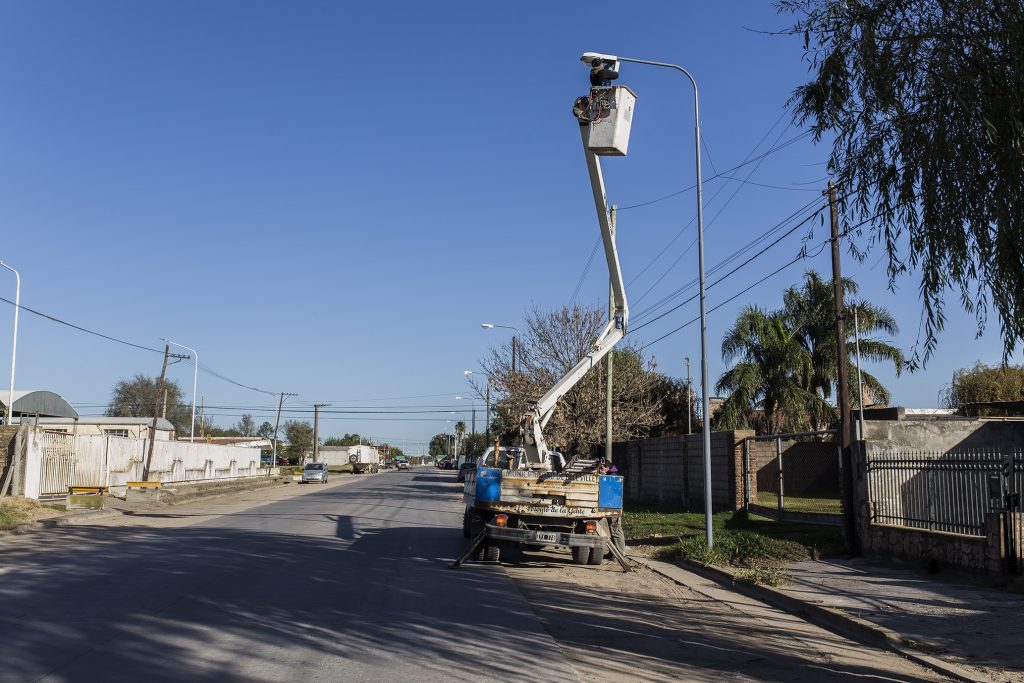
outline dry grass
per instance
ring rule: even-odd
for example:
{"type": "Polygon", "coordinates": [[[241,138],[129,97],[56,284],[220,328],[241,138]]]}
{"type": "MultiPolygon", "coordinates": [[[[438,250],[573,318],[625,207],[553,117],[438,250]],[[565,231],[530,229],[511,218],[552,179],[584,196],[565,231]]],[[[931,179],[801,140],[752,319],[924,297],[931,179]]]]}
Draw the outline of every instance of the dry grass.
{"type": "Polygon", "coordinates": [[[37,501],[20,497],[0,498],[0,530],[8,530],[20,524],[62,515],[65,510],[64,505],[51,505],[41,504],[37,501]]]}

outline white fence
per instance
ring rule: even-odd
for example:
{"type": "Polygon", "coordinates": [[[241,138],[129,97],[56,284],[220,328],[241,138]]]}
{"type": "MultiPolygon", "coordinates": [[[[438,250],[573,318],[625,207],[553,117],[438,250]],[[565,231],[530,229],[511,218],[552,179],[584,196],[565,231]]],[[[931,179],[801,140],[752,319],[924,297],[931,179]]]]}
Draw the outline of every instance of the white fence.
{"type": "MultiPolygon", "coordinates": [[[[108,436],[75,436],[34,430],[29,436],[26,463],[25,495],[33,498],[67,494],[67,486],[106,486],[114,489],[142,479],[144,462],[149,445],[149,440],[108,436]]],[[[169,483],[238,478],[265,475],[268,471],[260,466],[260,448],[243,447],[156,440],[147,479],[169,483]]]]}

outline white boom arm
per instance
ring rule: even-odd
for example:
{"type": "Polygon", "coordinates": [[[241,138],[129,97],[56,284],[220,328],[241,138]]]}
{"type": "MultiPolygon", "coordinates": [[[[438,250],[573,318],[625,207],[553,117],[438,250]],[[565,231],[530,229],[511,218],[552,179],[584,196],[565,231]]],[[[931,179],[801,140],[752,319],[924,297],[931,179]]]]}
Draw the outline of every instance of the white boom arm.
{"type": "Polygon", "coordinates": [[[548,391],[538,401],[531,412],[523,417],[524,446],[527,465],[536,468],[547,468],[551,466],[549,451],[543,430],[551,417],[557,401],[574,387],[580,380],[604,358],[625,335],[628,321],[628,306],[614,236],[612,232],[599,156],[588,148],[588,129],[586,121],[580,120],[580,129],[610,278],[614,313],[613,317],[602,330],[595,342],[592,351],[583,358],[548,391]]]}

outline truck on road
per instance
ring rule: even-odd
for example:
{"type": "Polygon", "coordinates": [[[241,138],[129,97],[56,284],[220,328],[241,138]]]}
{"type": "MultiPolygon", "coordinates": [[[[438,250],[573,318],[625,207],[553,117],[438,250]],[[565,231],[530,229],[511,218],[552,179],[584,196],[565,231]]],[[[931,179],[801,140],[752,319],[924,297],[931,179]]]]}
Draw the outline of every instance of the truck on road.
{"type": "Polygon", "coordinates": [[[348,461],[352,466],[353,474],[366,473],[374,473],[378,472],[380,465],[380,456],[378,450],[371,446],[366,445],[350,446],[348,461]]]}
{"type": "Polygon", "coordinates": [[[451,566],[456,567],[471,556],[497,562],[503,547],[510,544],[568,547],[576,564],[600,564],[609,550],[625,571],[630,571],[622,553],[622,477],[610,473],[610,462],[580,454],[566,462],[562,454],[550,448],[543,431],[559,401],[625,337],[628,321],[628,306],[608,206],[599,156],[625,156],[636,96],[627,87],[611,85],[618,75],[618,61],[604,57],[589,61],[586,54],[583,59],[591,66],[591,89],[587,96],[577,98],[573,108],[579,126],[611,283],[612,314],[588,353],[549,389],[520,420],[521,448],[489,447],[478,461],[477,467],[465,475],[463,533],[473,541],[451,566]]]}

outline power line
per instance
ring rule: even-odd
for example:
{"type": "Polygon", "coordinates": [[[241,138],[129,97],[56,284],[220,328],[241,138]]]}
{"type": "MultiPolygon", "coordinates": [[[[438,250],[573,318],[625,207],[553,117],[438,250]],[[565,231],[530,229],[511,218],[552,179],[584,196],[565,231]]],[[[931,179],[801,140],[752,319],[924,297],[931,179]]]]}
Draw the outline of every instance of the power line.
{"type": "MultiPolygon", "coordinates": [[[[793,259],[771,273],[763,277],[749,286],[708,310],[708,314],[721,308],[747,292],[763,283],[799,261],[818,256],[823,251],[824,247],[832,241],[831,237],[819,243],[817,251],[811,255],[804,249],[793,259]]],[[[642,346],[639,350],[643,350],[673,335],[700,320],[699,316],[642,346]]],[[[880,212],[875,215],[847,228],[839,234],[840,239],[867,223],[875,219],[884,212],[880,212]]]]}
{"type": "MultiPolygon", "coordinates": [[[[754,157],[720,173],[704,180],[704,182],[710,182],[747,165],[787,147],[810,135],[812,131],[808,130],[786,141],[758,156],[754,157]]],[[[632,205],[619,207],[620,211],[638,208],[646,206],[666,200],[694,189],[696,185],[691,186],[658,198],[632,205]]]]}
{"type": "MultiPolygon", "coordinates": [[[[627,287],[631,285],[643,276],[671,247],[696,220],[694,215],[659,252],[654,258],[629,280],[627,287]]],[[[693,247],[696,243],[696,237],[660,277],[642,294],[635,300],[637,304],[649,294],[693,247]]],[[[783,119],[787,112],[785,110],[753,147],[743,160],[744,164],[752,161],[752,157],[757,150],[771,134],[783,119]]],[[[723,173],[719,173],[714,164],[705,137],[701,135],[700,141],[703,146],[710,164],[716,175],[711,177],[726,177],[723,173]]],[[[740,188],[738,187],[710,221],[708,227],[713,223],[729,204],[736,195],[740,188]]],[[[708,207],[712,204],[720,193],[728,186],[728,181],[718,187],[707,202],[708,207]]],[[[746,176],[747,181],[759,167],[764,156],[746,176]]],[[[792,124],[788,124],[780,133],[775,142],[788,130],[792,124]]],[[[744,182],[742,180],[729,176],[733,180],[744,182]]]]}
{"type": "MultiPolygon", "coordinates": [[[[820,254],[828,240],[826,240],[820,247],[818,252],[811,256],[803,251],[796,257],[768,275],[763,277],[749,286],[738,292],[724,301],[709,309],[706,313],[711,313],[721,308],[734,300],[740,296],[763,283],[797,262],[820,254]]],[[[700,320],[700,316],[695,318],[650,342],[642,346],[639,350],[643,350],[675,334],[700,320]]]]}
{"type": "Polygon", "coordinates": [[[34,309],[21,305],[0,296],[0,301],[17,307],[21,310],[54,322],[88,334],[141,350],[162,354],[165,352],[161,349],[158,349],[138,344],[88,329],[34,309]]]}
{"type": "MultiPolygon", "coordinates": [[[[805,205],[792,214],[764,232],[749,243],[710,269],[709,274],[713,274],[768,237],[773,233],[781,229],[789,222],[819,201],[816,199],[810,203],[805,205]]],[[[678,289],[650,307],[640,312],[634,319],[638,321],[679,296],[697,284],[696,279],[678,289]]],[[[782,234],[777,240],[761,250],[750,259],[742,264],[741,267],[762,255],[769,249],[783,240],[820,213],[824,207],[819,207],[815,212],[805,218],[782,234]]],[[[694,296],[633,329],[637,330],[694,300],[694,296]]],[[[708,288],[712,287],[726,277],[736,272],[737,268],[713,283],[708,288]]]]}

